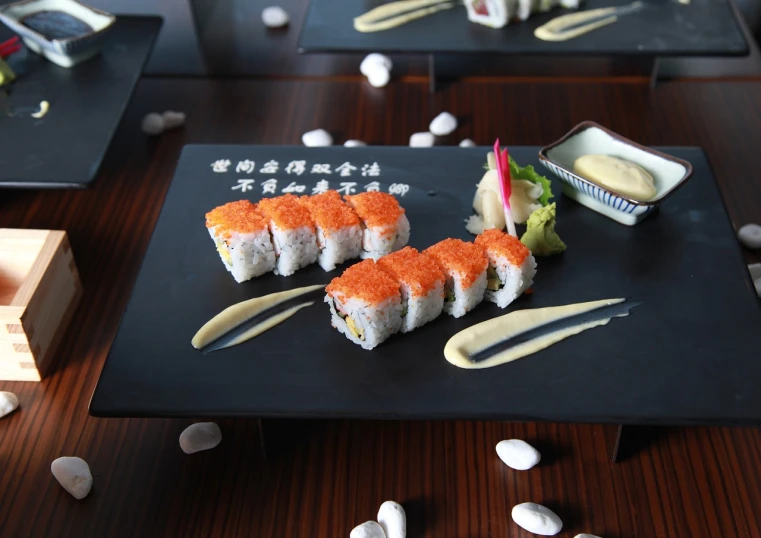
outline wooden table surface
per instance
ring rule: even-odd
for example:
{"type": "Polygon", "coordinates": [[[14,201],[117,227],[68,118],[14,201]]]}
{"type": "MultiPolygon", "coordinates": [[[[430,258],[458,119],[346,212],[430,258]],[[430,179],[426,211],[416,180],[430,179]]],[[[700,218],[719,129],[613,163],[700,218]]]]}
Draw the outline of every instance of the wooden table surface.
{"type": "Polygon", "coordinates": [[[433,115],[445,109],[461,118],[461,128],[445,142],[453,145],[466,136],[486,145],[499,135],[505,144],[546,144],[582,120],[594,120],[646,144],[703,146],[711,159],[735,225],[761,220],[761,182],[756,174],[761,126],[761,84],[753,82],[669,83],[650,91],[644,83],[579,82],[563,84],[460,82],[431,97],[424,82],[393,83],[384,90],[374,90],[357,78],[336,81],[266,81],[143,79],[115,138],[94,188],[86,191],[3,191],[0,197],[0,226],[67,230],[86,293],[60,349],[55,373],[41,383],[0,383],[0,390],[12,390],[20,397],[21,409],[0,421],[0,536],[106,537],[167,536],[347,537],[354,526],[374,517],[381,502],[392,498],[406,507],[411,538],[529,537],[509,519],[512,506],[525,500],[546,504],[565,521],[564,538],[584,531],[608,538],[761,537],[761,430],[754,428],[662,428],[645,430],[638,451],[619,464],[609,464],[608,451],[613,426],[483,422],[392,422],[336,421],[287,423],[296,440],[270,461],[261,459],[256,420],[219,420],[225,438],[217,449],[188,456],[180,451],[177,437],[192,419],[97,419],[87,416],[88,403],[140,265],[180,151],[184,143],[242,143],[299,144],[301,133],[320,126],[332,132],[338,142],[356,137],[374,144],[406,144],[411,133],[425,129],[433,115]],[[50,476],[50,461],[62,455],[77,455],[89,462],[95,480],[88,498],[76,502],[50,476]],[[544,461],[531,471],[512,471],[498,460],[493,447],[499,440],[516,436],[539,447],[544,461]],[[187,126],[152,140],[142,135],[138,126],[144,113],[169,109],[187,111],[187,126]]]}

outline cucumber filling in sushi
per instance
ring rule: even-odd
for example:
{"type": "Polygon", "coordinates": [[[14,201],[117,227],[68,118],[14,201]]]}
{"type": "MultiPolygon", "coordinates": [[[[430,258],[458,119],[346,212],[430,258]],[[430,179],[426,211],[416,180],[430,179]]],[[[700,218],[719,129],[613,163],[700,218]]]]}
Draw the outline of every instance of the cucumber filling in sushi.
{"type": "Polygon", "coordinates": [[[448,278],[445,283],[445,297],[444,299],[445,303],[450,303],[455,301],[454,282],[453,278],[448,278]]]}
{"type": "Polygon", "coordinates": [[[499,276],[497,272],[496,267],[490,265],[487,270],[487,290],[494,291],[498,291],[503,288],[505,284],[499,276]]]}
{"type": "Polygon", "coordinates": [[[358,325],[352,317],[348,316],[338,301],[334,299],[333,302],[333,306],[336,313],[345,323],[348,329],[353,336],[361,340],[365,341],[364,331],[362,327],[358,325]]]}

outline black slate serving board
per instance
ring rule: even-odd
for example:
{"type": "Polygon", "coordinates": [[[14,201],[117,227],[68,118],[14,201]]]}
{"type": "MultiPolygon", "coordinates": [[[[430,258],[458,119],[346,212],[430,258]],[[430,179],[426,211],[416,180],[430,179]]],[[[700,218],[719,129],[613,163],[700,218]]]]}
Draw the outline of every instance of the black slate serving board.
{"type": "MultiPolygon", "coordinates": [[[[341,272],[324,273],[316,264],[286,279],[272,274],[237,285],[222,265],[204,225],[204,213],[219,204],[245,197],[260,200],[264,180],[277,179],[277,190],[303,184],[307,193],[322,179],[338,188],[340,182],[354,182],[359,189],[376,180],[382,190],[408,191],[399,198],[411,222],[411,245],[422,249],[446,237],[470,238],[462,222],[469,215],[476,182],[481,178],[487,149],[447,147],[415,150],[404,147],[324,148],[208,145],[185,147],[128,305],[89,409],[95,416],[276,416],[293,417],[464,418],[642,423],[761,423],[760,360],[761,310],[704,152],[695,148],[665,148],[667,152],[691,162],[695,171],[692,180],[665,202],[660,212],[634,227],[622,226],[562,196],[557,179],[552,181],[558,207],[558,231],[569,247],[562,256],[540,259],[533,295],[522,297],[505,311],[486,303],[459,320],[444,316],[410,334],[396,335],[373,351],[364,351],[331,328],[328,308],[322,302],[299,312],[288,321],[252,341],[204,356],[190,346],[191,337],[208,319],[231,304],[268,293],[328,281],[341,272]],[[561,305],[614,297],[628,297],[643,303],[628,317],[580,334],[532,356],[493,369],[458,370],[443,359],[443,347],[450,336],[468,326],[515,309],[561,305]],[[295,160],[307,161],[304,175],[285,174],[285,164],[295,160]],[[222,158],[231,161],[227,173],[215,173],[210,164],[222,158]],[[358,168],[343,178],[334,169],[346,161],[358,168]],[[234,172],[239,161],[254,160],[254,172],[234,172]],[[278,173],[259,173],[266,161],[279,161],[278,173]],[[330,164],[332,175],[310,173],[314,164],[330,164]],[[378,164],[380,176],[362,176],[363,165],[378,164]],[[232,187],[250,185],[246,193],[232,187]]],[[[538,165],[536,147],[512,147],[511,153],[519,163],[538,165]]]]}
{"type": "MultiPolygon", "coordinates": [[[[523,23],[512,23],[501,29],[493,29],[467,21],[466,7],[460,6],[434,14],[393,29],[372,33],[360,33],[353,28],[353,19],[375,7],[389,2],[381,0],[367,0],[355,3],[338,0],[311,0],[300,38],[300,52],[339,52],[490,53],[536,55],[607,55],[681,56],[746,55],[749,49],[727,0],[691,0],[690,5],[682,5],[675,1],[646,1],[649,5],[641,11],[621,17],[618,22],[566,42],[546,42],[533,37],[534,30],[555,17],[573,11],[560,9],[533,16],[523,23]]],[[[585,0],[580,7],[584,10],[631,4],[631,0],[585,0]]]]}
{"type": "MultiPolygon", "coordinates": [[[[93,181],[143,70],[144,65],[162,24],[161,17],[120,16],[104,42],[101,54],[69,69],[58,66],[26,48],[10,57],[8,63],[17,75],[17,80],[0,91],[0,187],[43,188],[85,188],[93,181]],[[47,100],[51,107],[48,114],[38,120],[29,115],[37,110],[41,100],[47,100]]],[[[0,42],[12,34],[3,27],[0,31],[0,42]]]]}

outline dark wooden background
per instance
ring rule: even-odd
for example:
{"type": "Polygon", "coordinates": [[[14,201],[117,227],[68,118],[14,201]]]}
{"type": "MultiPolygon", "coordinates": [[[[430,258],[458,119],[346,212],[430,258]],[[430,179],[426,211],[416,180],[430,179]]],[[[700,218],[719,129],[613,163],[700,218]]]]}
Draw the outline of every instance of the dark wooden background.
{"type": "Polygon", "coordinates": [[[607,453],[615,430],[612,426],[481,422],[388,422],[338,421],[286,423],[295,440],[271,461],[261,459],[256,420],[219,420],[225,440],[213,450],[188,456],[179,450],[178,435],[192,420],[166,419],[99,419],[88,417],[87,406],[138,270],[182,146],[186,143],[299,144],[302,132],[319,127],[329,129],[339,142],[356,137],[374,144],[407,144],[410,133],[425,129],[433,115],[445,109],[460,117],[461,128],[444,143],[455,144],[465,136],[487,145],[499,136],[505,144],[546,144],[582,120],[594,120],[645,144],[704,146],[711,160],[735,225],[761,220],[761,181],[757,175],[761,121],[761,82],[669,82],[650,92],[646,80],[566,80],[562,83],[488,78],[458,82],[430,97],[425,79],[396,81],[383,91],[371,88],[356,75],[335,80],[143,79],[117,133],[95,186],[88,191],[1,191],[0,227],[65,229],[69,234],[86,292],[61,349],[54,374],[41,383],[0,383],[0,389],[18,393],[22,408],[0,421],[0,536],[123,537],[171,536],[346,537],[354,526],[374,517],[381,502],[392,498],[406,506],[411,538],[529,537],[510,520],[511,506],[526,501],[543,503],[559,513],[565,522],[564,538],[586,531],[607,538],[760,537],[761,529],[761,430],[754,428],[660,428],[643,430],[636,452],[619,464],[610,464],[607,453]],[[61,455],[77,455],[89,462],[94,476],[94,489],[87,499],[77,502],[56,483],[49,471],[50,462],[61,455]],[[536,445],[545,457],[539,466],[527,472],[512,471],[499,461],[493,448],[499,440],[520,437],[536,445]],[[154,139],[145,138],[138,127],[144,113],[169,109],[187,111],[187,126],[154,139]]]}

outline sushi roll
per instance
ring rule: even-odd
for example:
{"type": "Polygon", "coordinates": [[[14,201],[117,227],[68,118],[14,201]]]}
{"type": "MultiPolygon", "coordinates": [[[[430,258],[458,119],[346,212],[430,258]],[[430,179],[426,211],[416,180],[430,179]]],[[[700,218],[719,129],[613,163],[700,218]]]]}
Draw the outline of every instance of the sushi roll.
{"type": "Polygon", "coordinates": [[[510,14],[508,0],[465,0],[465,4],[470,21],[496,29],[504,27],[509,22],[510,14]]]}
{"type": "Polygon", "coordinates": [[[505,308],[530,287],[536,272],[536,262],[529,249],[515,237],[496,229],[491,229],[476,237],[475,241],[476,245],[482,248],[489,261],[489,267],[487,271],[487,282],[486,299],[497,304],[501,308],[505,308]]]}
{"type": "Polygon", "coordinates": [[[316,236],[318,247],[318,263],[326,271],[331,271],[339,264],[347,260],[359,257],[362,243],[362,232],[359,219],[355,212],[346,204],[342,200],[340,195],[337,191],[331,190],[314,196],[303,196],[298,200],[309,212],[316,227],[316,236]]]}
{"type": "Polygon", "coordinates": [[[363,233],[361,258],[371,258],[376,260],[382,256],[398,250],[406,245],[409,239],[410,231],[410,226],[404,210],[399,204],[394,196],[386,193],[372,191],[344,197],[356,212],[362,222],[363,233]]]}
{"type": "Polygon", "coordinates": [[[450,238],[442,241],[426,249],[423,254],[428,255],[435,259],[446,276],[445,287],[444,312],[456,318],[461,317],[476,306],[483,300],[486,287],[488,261],[482,249],[472,243],[450,238]]]}
{"type": "Polygon", "coordinates": [[[350,267],[340,277],[334,278],[327,287],[325,301],[329,304],[332,315],[331,322],[334,327],[354,343],[369,351],[400,330],[402,326],[402,310],[400,290],[396,280],[379,268],[373,260],[365,260],[350,267]]]}
{"type": "Polygon", "coordinates": [[[267,220],[277,261],[274,272],[279,275],[288,276],[292,274],[297,270],[315,262],[318,256],[318,250],[315,227],[308,210],[298,201],[298,197],[291,194],[287,194],[279,197],[262,199],[257,206],[258,210],[267,220]]]}
{"type": "Polygon", "coordinates": [[[444,287],[445,277],[435,260],[420,253],[412,247],[406,247],[399,251],[380,258],[377,263],[378,267],[393,277],[400,286],[402,309],[402,332],[409,332],[433,320],[441,314],[444,303],[444,287]]]}
{"type": "Polygon", "coordinates": [[[275,269],[275,253],[270,237],[267,222],[256,210],[256,206],[246,199],[221,205],[206,214],[206,226],[216,246],[224,265],[237,282],[242,282],[275,269]]]}

